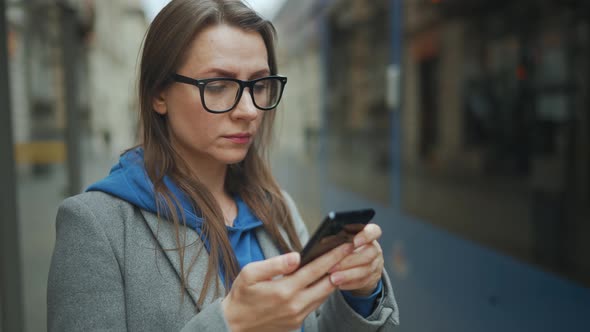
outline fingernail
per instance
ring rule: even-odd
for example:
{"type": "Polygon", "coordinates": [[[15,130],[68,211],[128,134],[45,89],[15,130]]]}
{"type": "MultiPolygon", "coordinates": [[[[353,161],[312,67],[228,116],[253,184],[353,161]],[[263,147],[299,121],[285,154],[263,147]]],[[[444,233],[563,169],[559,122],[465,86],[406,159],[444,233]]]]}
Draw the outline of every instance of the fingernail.
{"type": "Polygon", "coordinates": [[[365,239],[361,237],[356,237],[354,240],[354,244],[355,248],[357,248],[365,244],[365,239]]]}
{"type": "Polygon", "coordinates": [[[299,262],[299,254],[297,253],[291,253],[286,256],[288,266],[294,266],[298,264],[299,262]]]}
{"type": "Polygon", "coordinates": [[[333,285],[337,286],[342,280],[342,276],[338,274],[331,274],[330,276],[330,280],[333,285]]]}

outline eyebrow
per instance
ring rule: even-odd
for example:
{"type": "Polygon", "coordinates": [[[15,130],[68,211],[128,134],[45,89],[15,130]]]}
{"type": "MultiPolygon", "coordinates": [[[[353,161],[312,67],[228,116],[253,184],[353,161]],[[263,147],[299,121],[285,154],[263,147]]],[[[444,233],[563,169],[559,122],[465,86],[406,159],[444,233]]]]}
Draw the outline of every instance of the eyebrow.
{"type": "MultiPolygon", "coordinates": [[[[210,69],[205,71],[204,74],[207,74],[212,73],[216,75],[220,75],[220,77],[224,77],[235,78],[238,76],[235,72],[230,71],[219,68],[212,68],[210,69]]],[[[270,75],[270,70],[266,68],[257,71],[251,74],[250,74],[248,79],[251,79],[270,75]]]]}

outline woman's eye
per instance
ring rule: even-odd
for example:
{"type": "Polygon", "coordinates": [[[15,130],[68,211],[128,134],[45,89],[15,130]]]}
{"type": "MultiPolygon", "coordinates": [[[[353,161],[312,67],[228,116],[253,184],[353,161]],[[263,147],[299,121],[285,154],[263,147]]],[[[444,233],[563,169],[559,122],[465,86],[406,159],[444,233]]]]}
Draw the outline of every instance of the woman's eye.
{"type": "Polygon", "coordinates": [[[263,83],[258,83],[254,85],[254,92],[256,93],[260,93],[265,92],[266,88],[267,90],[267,85],[263,83]]]}
{"type": "Polygon", "coordinates": [[[210,93],[220,93],[225,91],[228,87],[229,86],[225,83],[220,82],[216,82],[214,83],[210,83],[205,86],[207,92],[210,93]]]}

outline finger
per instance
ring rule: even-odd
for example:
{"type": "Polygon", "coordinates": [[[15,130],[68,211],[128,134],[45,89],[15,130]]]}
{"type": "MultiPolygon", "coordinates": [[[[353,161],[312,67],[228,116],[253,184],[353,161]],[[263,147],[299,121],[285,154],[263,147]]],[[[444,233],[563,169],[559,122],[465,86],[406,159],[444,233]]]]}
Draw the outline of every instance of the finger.
{"type": "Polygon", "coordinates": [[[329,281],[329,275],[326,275],[302,291],[300,297],[300,301],[303,303],[309,303],[308,306],[314,306],[314,304],[319,302],[318,305],[324,302],[324,300],[337,288],[329,281]]]}
{"type": "Polygon", "coordinates": [[[382,231],[380,227],[376,224],[371,223],[366,225],[361,232],[358,233],[354,238],[354,247],[357,248],[363,245],[379,239],[381,237],[382,231]]]}
{"type": "Polygon", "coordinates": [[[330,274],[330,279],[332,282],[332,284],[338,286],[349,283],[364,279],[371,276],[372,273],[370,264],[364,266],[356,267],[348,270],[340,271],[330,274]]]}
{"type": "Polygon", "coordinates": [[[341,290],[353,291],[357,293],[361,296],[367,296],[373,293],[379,282],[382,277],[383,269],[383,264],[379,264],[377,269],[369,276],[348,282],[344,281],[337,287],[341,290]]]}
{"type": "Polygon", "coordinates": [[[262,281],[269,280],[277,276],[287,274],[292,272],[299,266],[300,260],[300,255],[296,252],[292,252],[290,253],[273,257],[268,259],[247,264],[242,270],[239,275],[243,281],[250,285],[262,281]]]}
{"type": "Polygon", "coordinates": [[[349,269],[354,267],[359,266],[365,265],[370,263],[382,255],[382,249],[377,241],[373,241],[373,242],[358,248],[351,254],[346,257],[331,269],[329,272],[333,273],[337,271],[349,269]]]}
{"type": "Polygon", "coordinates": [[[365,297],[370,295],[374,292],[378,285],[380,279],[370,280],[362,280],[349,283],[338,286],[339,289],[343,291],[350,291],[356,296],[365,296],[365,297]]]}
{"type": "Polygon", "coordinates": [[[326,276],[308,287],[299,290],[293,293],[280,307],[282,314],[285,314],[288,319],[302,320],[311,312],[319,307],[332,292],[336,289],[329,281],[328,277],[326,276]]]}
{"type": "Polygon", "coordinates": [[[327,253],[317,258],[297,271],[297,272],[293,274],[289,281],[295,283],[295,287],[302,288],[308,286],[322,277],[334,266],[353,251],[353,246],[349,243],[345,243],[333,249],[327,253]]]}
{"type": "Polygon", "coordinates": [[[383,268],[383,261],[380,259],[376,259],[369,264],[362,266],[356,267],[349,269],[340,271],[330,274],[330,279],[334,285],[339,286],[353,282],[360,281],[369,281],[376,280],[381,277],[382,272],[383,268]]]}
{"type": "Polygon", "coordinates": [[[280,309],[290,317],[294,318],[298,321],[303,321],[310,313],[314,311],[324,303],[329,296],[333,293],[336,288],[330,283],[328,277],[326,276],[310,286],[299,291],[292,300],[290,304],[280,309]]]}

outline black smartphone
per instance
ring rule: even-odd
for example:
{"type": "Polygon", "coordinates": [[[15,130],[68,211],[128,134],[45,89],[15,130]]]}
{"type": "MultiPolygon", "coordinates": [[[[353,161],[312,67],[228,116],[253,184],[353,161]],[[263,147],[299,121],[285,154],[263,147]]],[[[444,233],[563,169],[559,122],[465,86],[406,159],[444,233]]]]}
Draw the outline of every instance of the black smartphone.
{"type": "Polygon", "coordinates": [[[330,212],[325,218],[317,230],[300,253],[301,257],[301,267],[334,248],[346,242],[353,242],[354,236],[358,233],[371,221],[375,214],[374,209],[362,209],[352,211],[330,212]]]}

